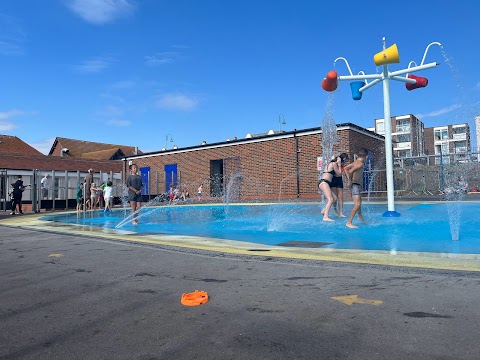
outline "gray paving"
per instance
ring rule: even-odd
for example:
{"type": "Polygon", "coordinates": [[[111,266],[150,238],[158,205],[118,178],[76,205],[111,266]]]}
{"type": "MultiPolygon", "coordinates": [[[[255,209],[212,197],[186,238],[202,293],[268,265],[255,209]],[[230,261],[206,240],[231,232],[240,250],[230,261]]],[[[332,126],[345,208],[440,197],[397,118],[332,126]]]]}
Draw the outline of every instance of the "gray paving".
{"type": "Polygon", "coordinates": [[[479,338],[480,308],[480,273],[414,269],[299,260],[277,259],[259,256],[234,255],[120,242],[77,236],[64,235],[0,226],[0,359],[343,359],[478,359],[480,352],[479,338]],[[208,291],[211,301],[199,307],[186,307],[180,304],[181,294],[195,289],[208,291]],[[347,305],[331,297],[357,295],[360,302],[347,305]]]}

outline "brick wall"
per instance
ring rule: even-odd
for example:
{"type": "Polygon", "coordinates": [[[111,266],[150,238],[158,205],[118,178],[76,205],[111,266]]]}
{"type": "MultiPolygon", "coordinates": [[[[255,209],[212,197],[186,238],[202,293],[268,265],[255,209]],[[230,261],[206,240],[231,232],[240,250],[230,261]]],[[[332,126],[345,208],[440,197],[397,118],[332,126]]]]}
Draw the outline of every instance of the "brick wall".
{"type": "MultiPolygon", "coordinates": [[[[179,186],[183,189],[187,189],[193,197],[196,193],[198,186],[203,183],[203,193],[208,196],[211,190],[210,175],[211,161],[233,158],[239,158],[241,177],[241,200],[311,198],[318,197],[317,181],[318,177],[316,165],[317,157],[322,154],[321,142],[322,138],[320,130],[312,130],[289,133],[268,138],[243,140],[238,142],[213,144],[200,147],[174,150],[166,152],[129,158],[125,161],[132,161],[140,167],[150,167],[150,194],[156,194],[157,187],[160,193],[165,192],[165,183],[164,166],[171,164],[177,164],[179,186]],[[158,185],[155,180],[158,175],[158,185]]],[[[353,154],[363,147],[375,153],[375,168],[385,168],[384,144],[383,137],[376,135],[356,126],[352,127],[345,126],[337,131],[338,140],[333,149],[334,153],[347,152],[353,160],[353,154]]],[[[226,173],[224,181],[224,186],[234,174],[226,173]]]]}

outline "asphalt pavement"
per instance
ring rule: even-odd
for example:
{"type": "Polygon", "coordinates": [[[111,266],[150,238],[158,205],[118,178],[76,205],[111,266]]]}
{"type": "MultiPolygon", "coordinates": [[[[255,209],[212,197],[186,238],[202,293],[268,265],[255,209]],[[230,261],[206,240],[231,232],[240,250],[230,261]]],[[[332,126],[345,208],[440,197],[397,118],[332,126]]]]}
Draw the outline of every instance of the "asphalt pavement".
{"type": "Polygon", "coordinates": [[[62,234],[4,226],[0,225],[0,359],[295,359],[478,359],[480,352],[479,336],[480,310],[480,272],[436,270],[277,258],[259,255],[248,256],[133,242],[125,242],[86,236],[62,234]],[[180,303],[181,295],[195,290],[203,290],[209,293],[209,301],[203,305],[188,308],[180,303]]]}

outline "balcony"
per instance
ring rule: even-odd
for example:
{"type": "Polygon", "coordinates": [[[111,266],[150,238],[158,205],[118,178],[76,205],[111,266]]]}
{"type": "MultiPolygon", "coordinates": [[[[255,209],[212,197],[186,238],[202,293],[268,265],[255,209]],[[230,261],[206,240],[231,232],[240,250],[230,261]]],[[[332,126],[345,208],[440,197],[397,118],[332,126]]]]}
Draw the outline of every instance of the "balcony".
{"type": "Polygon", "coordinates": [[[466,133],[460,133],[456,134],[453,134],[453,139],[456,140],[466,140],[466,133]]]}
{"type": "Polygon", "coordinates": [[[394,145],[394,150],[403,149],[410,149],[411,147],[411,142],[399,142],[394,145]]]}

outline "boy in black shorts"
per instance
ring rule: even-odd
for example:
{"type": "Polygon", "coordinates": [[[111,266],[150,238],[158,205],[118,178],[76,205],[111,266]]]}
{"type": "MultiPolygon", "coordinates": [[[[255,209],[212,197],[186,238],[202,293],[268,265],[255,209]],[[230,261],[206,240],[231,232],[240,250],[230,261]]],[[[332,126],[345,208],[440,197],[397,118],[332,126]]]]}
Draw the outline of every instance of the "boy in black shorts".
{"type": "Polygon", "coordinates": [[[358,214],[358,219],[363,222],[366,222],[362,215],[361,208],[361,191],[363,184],[363,176],[364,166],[365,162],[368,157],[368,151],[362,148],[358,151],[357,158],[354,162],[350,164],[345,167],[345,172],[347,179],[347,187],[350,183],[352,197],[354,202],[354,206],[351,211],[350,216],[346,224],[347,228],[359,228],[352,223],[354,217],[357,212],[358,214]]]}

